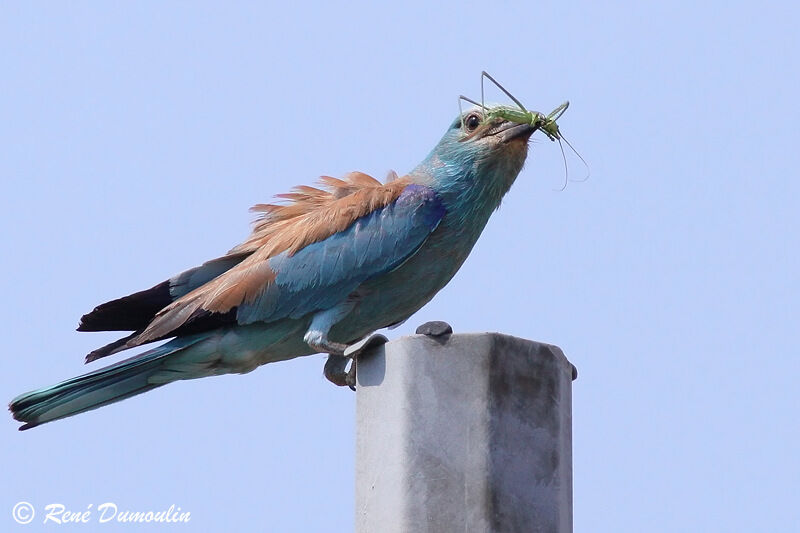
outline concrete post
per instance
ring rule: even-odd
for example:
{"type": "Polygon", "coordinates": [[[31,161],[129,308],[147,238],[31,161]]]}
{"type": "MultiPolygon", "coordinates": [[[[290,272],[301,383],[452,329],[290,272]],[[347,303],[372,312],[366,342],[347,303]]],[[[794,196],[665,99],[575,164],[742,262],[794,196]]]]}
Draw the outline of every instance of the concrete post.
{"type": "Polygon", "coordinates": [[[572,532],[571,386],[576,371],[558,347],[494,333],[448,335],[437,337],[418,335],[402,338],[381,346],[370,347],[359,357],[357,379],[356,508],[356,529],[357,533],[426,532],[536,532],[559,533],[572,532]]]}

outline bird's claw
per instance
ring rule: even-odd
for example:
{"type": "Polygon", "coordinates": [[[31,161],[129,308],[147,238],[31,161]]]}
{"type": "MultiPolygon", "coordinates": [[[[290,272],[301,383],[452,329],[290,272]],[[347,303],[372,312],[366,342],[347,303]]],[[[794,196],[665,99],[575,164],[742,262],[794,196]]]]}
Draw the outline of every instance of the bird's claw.
{"type": "Polygon", "coordinates": [[[349,346],[343,350],[343,355],[330,354],[324,368],[324,374],[327,379],[338,386],[347,386],[354,390],[356,383],[357,361],[359,356],[365,351],[384,344],[389,341],[386,337],[380,334],[375,334],[349,346]],[[349,370],[347,368],[348,360],[352,360],[349,370]]]}
{"type": "Polygon", "coordinates": [[[347,381],[348,371],[346,370],[349,359],[341,355],[333,354],[330,353],[324,367],[324,375],[329,381],[338,386],[346,386],[348,385],[347,381]]]}
{"type": "Polygon", "coordinates": [[[348,346],[344,351],[344,357],[356,358],[363,352],[375,346],[383,345],[388,342],[388,338],[381,334],[374,334],[360,341],[348,346]]]}

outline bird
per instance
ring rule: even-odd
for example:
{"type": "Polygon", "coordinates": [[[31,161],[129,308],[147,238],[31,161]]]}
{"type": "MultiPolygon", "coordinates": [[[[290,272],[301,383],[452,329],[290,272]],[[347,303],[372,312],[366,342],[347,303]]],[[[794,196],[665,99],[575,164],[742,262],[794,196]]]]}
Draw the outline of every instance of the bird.
{"type": "Polygon", "coordinates": [[[176,381],[233,373],[247,373],[262,365],[317,353],[330,353],[325,375],[338,385],[353,384],[352,372],[343,372],[348,349],[378,329],[402,323],[432,299],[451,280],[467,258],[491,216],[523,168],[535,125],[513,122],[492,114],[488,105],[460,112],[425,159],[405,176],[392,173],[383,182],[357,171],[338,178],[322,176],[316,186],[298,186],[272,203],[253,206],[257,216],[248,239],[224,254],[147,289],[100,305],[80,319],[78,331],[120,331],[132,333],[85,356],[88,363],[125,350],[160,341],[166,343],[109,366],[18,396],[10,402],[9,409],[24,430],[113,403],[176,381]]]}

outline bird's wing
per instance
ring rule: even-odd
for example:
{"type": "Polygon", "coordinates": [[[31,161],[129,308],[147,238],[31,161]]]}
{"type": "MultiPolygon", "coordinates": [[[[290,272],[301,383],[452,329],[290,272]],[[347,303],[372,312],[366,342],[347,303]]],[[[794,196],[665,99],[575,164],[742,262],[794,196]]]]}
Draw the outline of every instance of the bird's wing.
{"type": "Polygon", "coordinates": [[[211,260],[199,266],[183,272],[148,289],[98,305],[90,312],[82,316],[77,331],[130,331],[143,330],[152,320],[156,313],[174,301],[195,289],[207,283],[239,263],[251,253],[239,252],[211,260]]]}
{"type": "MultiPolygon", "coordinates": [[[[293,223],[300,221],[300,226],[310,223],[308,214],[330,206],[335,200],[358,193],[352,200],[360,203],[385,203],[387,193],[391,198],[398,190],[392,187],[386,188],[380,182],[365,174],[355,172],[348,174],[343,180],[323,176],[320,181],[328,190],[303,186],[295,188],[293,192],[277,196],[290,201],[289,205],[258,204],[252,210],[263,214],[257,221],[251,236],[243,243],[223,256],[181,273],[148,289],[98,305],[90,312],[82,316],[77,331],[137,331],[132,337],[138,335],[153,319],[158,312],[179,298],[200,287],[235,266],[261,247],[270,243],[279,234],[292,231],[293,223]]],[[[117,346],[118,342],[95,351],[105,353],[107,347],[117,346]]],[[[389,182],[397,178],[396,174],[390,173],[389,182]]],[[[275,243],[280,247],[286,243],[275,243]]]]}
{"type": "Polygon", "coordinates": [[[210,316],[235,314],[236,323],[268,322],[288,317],[297,318],[312,312],[329,308],[344,300],[362,282],[396,268],[414,254],[436,227],[444,213],[444,207],[433,190],[427,187],[411,184],[409,178],[399,178],[384,185],[361,173],[349,175],[347,179],[322,178],[330,191],[301,186],[283,197],[291,201],[289,205],[259,205],[254,209],[265,213],[246,242],[231,250],[231,254],[250,254],[238,264],[159,311],[144,331],[126,342],[123,349],[171,336],[182,328],[190,328],[193,322],[207,320],[210,316]]]}

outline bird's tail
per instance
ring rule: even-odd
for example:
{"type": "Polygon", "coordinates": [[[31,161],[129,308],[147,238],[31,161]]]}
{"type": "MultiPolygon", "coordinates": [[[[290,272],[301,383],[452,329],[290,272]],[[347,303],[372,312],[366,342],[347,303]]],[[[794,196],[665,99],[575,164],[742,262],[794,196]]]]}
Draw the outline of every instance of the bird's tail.
{"type": "Polygon", "coordinates": [[[52,386],[36,390],[20,395],[10,402],[9,409],[16,420],[25,423],[18,429],[26,430],[47,422],[67,417],[90,410],[140,394],[169,382],[169,380],[151,379],[162,367],[166,357],[189,346],[176,346],[172,342],[167,344],[101,369],[62,382],[52,386]]]}

